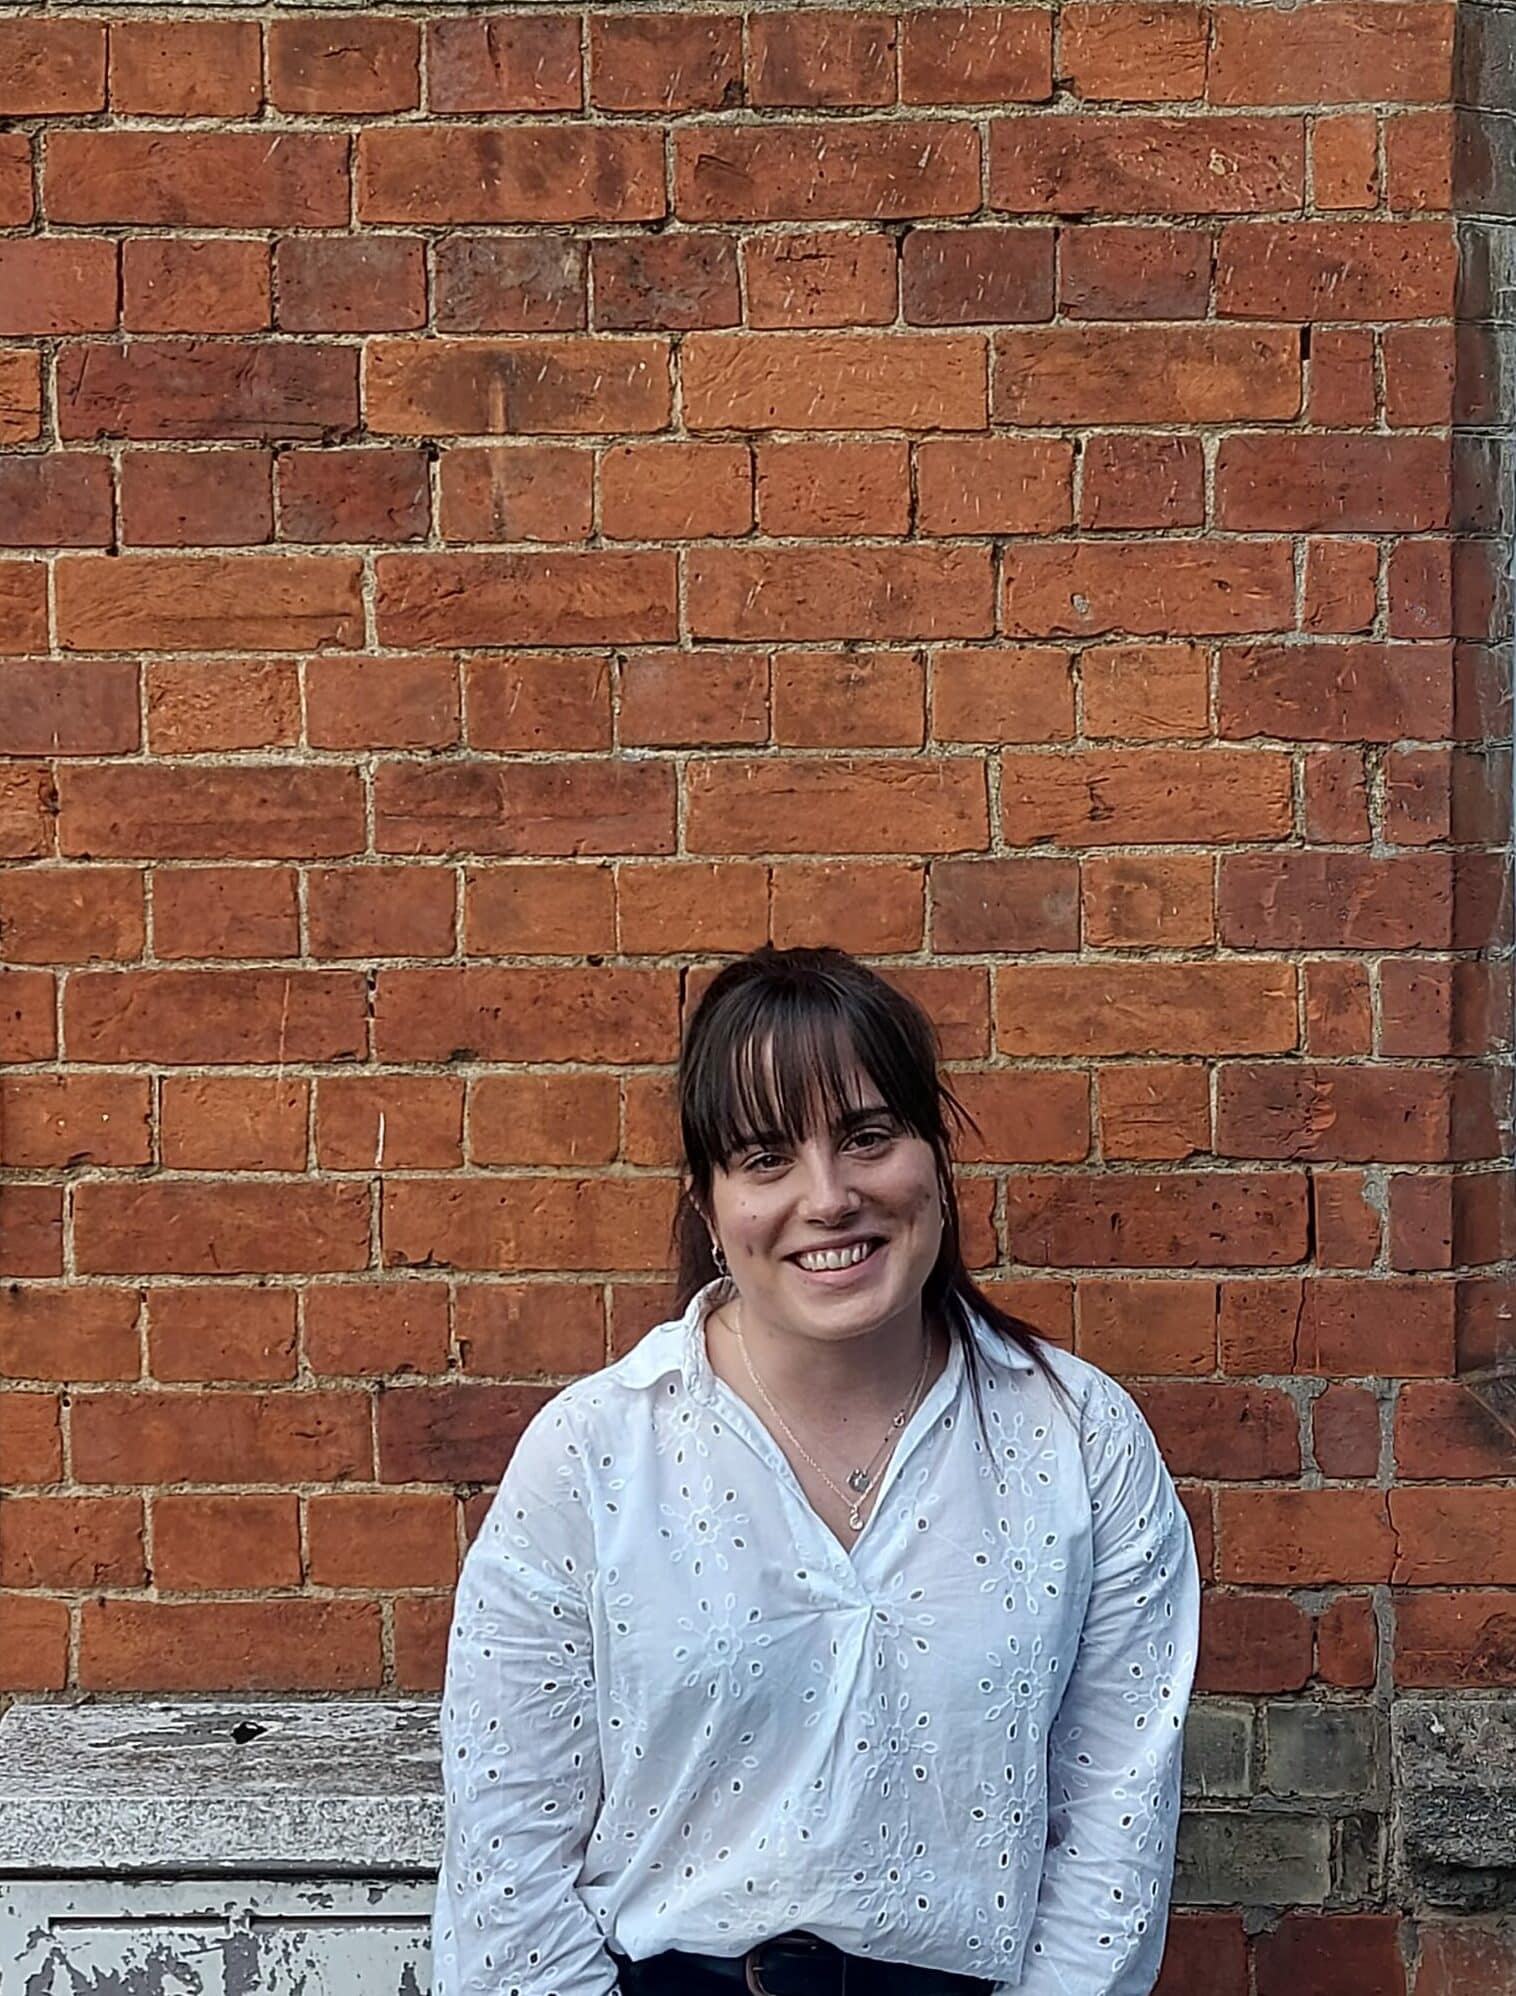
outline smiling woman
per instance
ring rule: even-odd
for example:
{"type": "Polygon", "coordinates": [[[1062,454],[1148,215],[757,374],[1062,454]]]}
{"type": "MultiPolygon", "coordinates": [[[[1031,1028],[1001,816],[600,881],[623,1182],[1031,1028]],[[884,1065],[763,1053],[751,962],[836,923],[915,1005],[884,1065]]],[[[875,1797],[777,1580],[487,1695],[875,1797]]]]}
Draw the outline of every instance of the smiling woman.
{"type": "Polygon", "coordinates": [[[840,951],[764,947],[716,976],[690,1022],[679,1073],[686,1180],[675,1232],[678,1311],[619,1362],[571,1386],[537,1416],[520,1442],[460,1580],[442,1712],[447,1836],[435,1925],[435,1996],[696,1996],[734,1987],[794,1996],[930,1996],[1013,1987],[1017,1996],[1147,1996],[1161,1961],[1173,1865],[1182,1731],[1196,1657],[1199,1581],[1188,1521],[1144,1419],[1119,1384],[1002,1313],[969,1279],[959,1247],[949,1128],[966,1117],[939,1073],[934,1028],[914,1003],[840,951]]]}

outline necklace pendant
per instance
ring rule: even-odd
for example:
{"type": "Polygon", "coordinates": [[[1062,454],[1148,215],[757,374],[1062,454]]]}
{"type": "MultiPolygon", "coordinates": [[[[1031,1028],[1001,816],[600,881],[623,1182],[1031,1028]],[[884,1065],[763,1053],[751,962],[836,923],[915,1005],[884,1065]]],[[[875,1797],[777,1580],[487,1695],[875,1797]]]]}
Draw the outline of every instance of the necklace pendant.
{"type": "Polygon", "coordinates": [[[850,1512],[848,1521],[850,1529],[856,1532],[861,1530],[863,1521],[860,1510],[855,1506],[850,1512]]]}
{"type": "Polygon", "coordinates": [[[872,1478],[869,1472],[865,1467],[852,1471],[848,1478],[849,1488],[860,1495],[866,1493],[871,1486],[872,1478]]]}

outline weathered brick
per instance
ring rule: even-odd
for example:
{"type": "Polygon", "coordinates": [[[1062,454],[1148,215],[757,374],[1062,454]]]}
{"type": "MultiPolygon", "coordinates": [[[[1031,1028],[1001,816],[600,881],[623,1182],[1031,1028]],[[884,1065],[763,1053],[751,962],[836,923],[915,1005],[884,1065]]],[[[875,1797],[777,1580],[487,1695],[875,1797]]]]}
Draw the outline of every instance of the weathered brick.
{"type": "Polygon", "coordinates": [[[507,331],[548,333],[582,330],[587,322],[587,258],[585,244],[570,237],[448,234],[435,244],[435,308],[438,327],[447,332],[507,331]]]}
{"type": "Polygon", "coordinates": [[[84,973],[70,978],[65,1007],[65,1041],[70,1059],[93,1062],[152,1062],[164,1065],[362,1058],[364,1050],[364,990],[359,973],[255,969],[84,973]]]}
{"type": "Polygon", "coordinates": [[[273,536],[272,455],[267,449],[230,449],[183,451],[126,451],[119,460],[121,539],[126,546],[192,548],[260,545],[273,536]]]}
{"type": "MultiPolygon", "coordinates": [[[[767,867],[719,862],[687,862],[621,866],[616,869],[617,927],[621,947],[626,953],[660,955],[710,950],[739,950],[757,947],[767,934],[769,878],[767,867]]],[[[608,1160],[616,1156],[616,1121],[613,1090],[607,1126],[600,1138],[608,1160]]],[[[522,1161],[550,1162],[545,1155],[522,1161]]]]}
{"type": "Polygon", "coordinates": [[[179,341],[139,340],[125,346],[92,345],[65,347],[58,361],[59,428],[65,440],[116,437],[148,439],[316,438],[355,425],[358,412],[357,356],[353,352],[292,342],[245,346],[207,340],[179,341]]]}
{"type": "Polygon", "coordinates": [[[846,123],[731,125],[681,129],[674,135],[675,213],[689,221],[778,220],[879,220],[968,214],[979,206],[979,138],[972,126],[954,122],[846,123]]]}
{"type": "Polygon", "coordinates": [[[85,1603],[81,1619],[79,1682],[83,1688],[111,1691],[229,1691],[371,1690],[379,1685],[383,1668],[378,1602],[343,1598],[192,1601],[166,1601],[102,1596],[85,1603]]]}
{"type": "Polygon", "coordinates": [[[176,1170],[301,1172],[306,1166],[310,1083],[268,1076],[166,1076],[160,1098],[160,1137],[163,1165],[176,1170]]]}
{"type": "Polygon", "coordinates": [[[267,30],[269,102],[281,111],[299,114],[371,114],[416,108],[420,100],[419,63],[420,36],[416,24],[395,18],[321,14],[304,18],[271,20],[267,30]]]}
{"type": "Polygon", "coordinates": [[[84,665],[71,660],[47,664],[0,660],[0,731],[10,752],[17,755],[111,755],[131,750],[139,746],[138,673],[134,662],[111,660],[84,665]]]}
{"type": "MultiPolygon", "coordinates": [[[[122,323],[129,331],[218,334],[259,332],[271,324],[271,285],[268,246],[262,241],[212,237],[183,240],[157,236],[129,238],[122,247],[122,323]]],[[[208,361],[211,354],[202,348],[201,361],[208,361]]],[[[172,358],[160,351],[160,365],[172,358]]]]}
{"type": "Polygon", "coordinates": [[[703,651],[698,655],[672,650],[643,652],[627,656],[621,668],[618,737],[623,746],[639,747],[761,744],[770,738],[770,675],[767,657],[750,652],[703,651]]]}
{"type": "Polygon", "coordinates": [[[114,112],[164,117],[246,118],[256,115],[262,100],[261,48],[258,23],[250,20],[126,20],[114,21],[110,38],[110,101],[114,112]]]}
{"type": "Polygon", "coordinates": [[[243,660],[155,659],[145,665],[149,746],[157,756],[175,756],[227,750],[292,747],[300,736],[300,693],[298,672],[293,660],[256,658],[243,660]]]}
{"type": "Polygon", "coordinates": [[[32,148],[30,139],[25,134],[0,134],[0,226],[9,228],[24,225],[32,220],[35,208],[32,174],[32,148]]]}
{"type": "Polygon", "coordinates": [[[1251,531],[1270,528],[1416,532],[1450,524],[1451,468],[1445,442],[1434,438],[1334,436],[1246,436],[1223,439],[1217,461],[1217,520],[1221,527],[1251,531]]]}
{"type": "Polygon", "coordinates": [[[997,1046],[1014,1055],[1061,1055],[1190,1054],[1224,1050],[1286,1052],[1296,1045],[1295,974],[1291,965],[1185,964],[1018,966],[996,971],[997,1046]]]}
{"type": "Polygon", "coordinates": [[[10,964],[46,964],[131,959],[141,954],[145,933],[142,873],[129,867],[91,866],[9,869],[0,877],[0,929],[10,964]]]}
{"type": "Polygon", "coordinates": [[[291,1493],[221,1495],[206,1493],[164,1493],[153,1504],[154,1579],[159,1586],[177,1592],[218,1592],[296,1586],[303,1579],[299,1531],[299,1499],[291,1493]]]}
{"type": "MultiPolygon", "coordinates": [[[[452,1076],[351,1074],[322,1076],[317,1087],[316,1148],[318,1161],[324,1170],[369,1172],[383,1168],[414,1170],[451,1169],[463,1162],[464,1082],[452,1076]]],[[[359,1296],[356,1307],[341,1314],[346,1337],[363,1314],[366,1297],[359,1296]]]]}
{"type": "Polygon", "coordinates": [[[1232,843],[1285,836],[1291,819],[1291,770],[1288,758],[1268,752],[1207,749],[1085,750],[1059,757],[1007,752],[1001,762],[1002,835],[1018,847],[1042,844],[1087,845],[1143,843],[1232,843]]]}
{"type": "Polygon", "coordinates": [[[748,25],[747,102],[758,107],[880,106],[894,102],[896,23],[887,13],[816,11],[754,14],[748,25]]]}
{"type": "Polygon", "coordinates": [[[423,325],[426,317],[426,285],[422,242],[416,238],[370,234],[355,238],[293,237],[280,242],[275,249],[279,328],[288,333],[406,330],[423,325]]]}
{"type": "Polygon", "coordinates": [[[1298,413],[1300,398],[1299,345],[1295,334],[1284,330],[1252,333],[1236,327],[1070,327],[995,336],[994,418],[1015,424],[1122,422],[1224,422],[1289,417],[1298,413]]]}
{"type": "Polygon", "coordinates": [[[487,656],[465,661],[463,678],[471,746],[499,751],[607,749],[612,739],[610,662],[602,655],[518,653],[509,657],[487,656]]]}
{"type": "Polygon", "coordinates": [[[1063,10],[1061,22],[1061,65],[1075,94],[1087,100],[1134,101],[1181,101],[1198,99],[1205,93],[1208,29],[1205,12],[1198,6],[1150,0],[1075,0],[1063,10]]]}
{"type": "Polygon", "coordinates": [[[747,324],[755,328],[868,326],[886,324],[896,317],[897,248],[888,235],[835,231],[813,232],[794,231],[776,235],[755,235],[742,239],[741,256],[745,280],[747,324]]]}
{"type": "Polygon", "coordinates": [[[155,868],[152,878],[155,955],[166,960],[207,959],[289,958],[299,954],[299,918],[296,875],[292,868],[261,866],[199,866],[155,868]]]}
{"type": "Polygon", "coordinates": [[[1001,628],[1016,637],[1102,636],[1111,633],[1176,637],[1272,631],[1290,622],[1293,569],[1286,541],[1220,543],[1071,541],[1043,547],[1008,548],[1002,564],[1001,628]]]}
{"type": "Polygon", "coordinates": [[[352,648],[362,640],[363,620],[357,560],[344,557],[254,556],[236,557],[122,556],[108,562],[81,556],[63,556],[57,566],[58,633],[61,649],[84,651],[185,651],[227,647],[264,652],[330,645],[352,648]]]}
{"type": "Polygon", "coordinates": [[[904,535],[910,527],[910,446],[903,440],[893,440],[760,442],[755,454],[757,519],[762,530],[769,535],[826,538],[862,535],[904,535]]]}
{"type": "Polygon", "coordinates": [[[1043,8],[942,5],[911,10],[903,16],[900,61],[903,104],[1000,104],[1048,99],[1053,91],[1051,15],[1043,8]]]}
{"type": "Polygon", "coordinates": [[[823,335],[694,333],[683,342],[680,365],[685,420],[692,429],[979,429],[986,423],[987,351],[983,338],[972,335],[823,335]]]}
{"type": "MultiPolygon", "coordinates": [[[[21,348],[0,349],[0,444],[10,445],[34,441],[41,435],[41,374],[39,353],[21,348]]],[[[0,614],[3,614],[7,582],[15,584],[16,570],[0,571],[0,614]]],[[[0,623],[0,644],[11,650],[18,648],[6,641],[4,625],[0,623]]]]}
{"type": "MultiPolygon", "coordinates": [[[[76,1189],[75,1216],[77,1265],[82,1273],[151,1272],[199,1274],[256,1273],[310,1273],[363,1267],[368,1261],[368,1203],[365,1188],[323,1184],[271,1185],[234,1180],[208,1183],[166,1180],[150,1183],[93,1181],[76,1189]]],[[[154,1480],[165,1474],[144,1456],[122,1462],[137,1477],[154,1480]]],[[[245,1456],[220,1456],[220,1468],[233,1461],[243,1477],[257,1475],[245,1456]]],[[[76,1471],[81,1477],[78,1418],[76,1408],[76,1471]]]]}
{"type": "MultiPolygon", "coordinates": [[[[671,1201],[660,1183],[633,1179],[466,1180],[432,1185],[403,1179],[387,1186],[384,1219],[386,1259],[397,1266],[424,1259],[430,1264],[482,1270],[658,1266],[658,1244],[666,1233],[671,1201]]],[[[380,1441],[381,1476],[402,1480],[439,1472],[443,1456],[417,1453],[420,1444],[409,1419],[436,1395],[456,1393],[459,1389],[427,1389],[428,1402],[415,1401],[409,1393],[387,1395],[381,1404],[380,1441]]],[[[498,1474],[498,1467],[469,1469],[475,1455],[456,1460],[449,1454],[449,1478],[498,1474]]],[[[498,1450],[500,1429],[496,1427],[491,1446],[498,1450]]],[[[481,1389],[462,1389],[473,1398],[481,1389]]]]}
{"type": "Polygon", "coordinates": [[[1268,855],[1227,855],[1221,861],[1218,896],[1222,942],[1238,948],[1396,949],[1434,947],[1449,940],[1455,911],[1450,904],[1452,875],[1447,855],[1406,855],[1375,860],[1356,853],[1302,851],[1268,855]]]}
{"type": "Polygon", "coordinates": [[[1288,1066],[1224,1067],[1220,1071],[1216,1142],[1218,1155],[1341,1160],[1427,1162],[1498,1155],[1498,1131],[1488,1086],[1476,1070],[1294,1064],[1288,1066]]]}
{"type": "Polygon", "coordinates": [[[441,748],[453,745],[459,738],[459,699],[457,673],[452,660],[426,656],[416,658],[327,656],[308,660],[305,672],[307,733],[312,746],[327,748],[441,748]]]}
{"type": "Polygon", "coordinates": [[[1304,188],[1304,139],[1301,119],[1196,115],[1182,118],[1059,114],[1033,119],[1001,119],[992,124],[989,157],[989,205],[998,210],[1023,213],[1221,215],[1297,207],[1304,188]],[[1226,162],[1227,171],[1216,171],[1217,160],[1226,162]]]}
{"type": "Polygon", "coordinates": [[[1452,90],[1453,7],[1436,0],[1410,0],[1410,4],[1363,4],[1363,0],[1328,0],[1293,19],[1266,10],[1226,9],[1217,16],[1208,92],[1213,103],[1269,105],[1440,101],[1452,90]]]}
{"type": "Polygon", "coordinates": [[[385,646],[447,647],[499,643],[506,637],[515,644],[579,644],[661,642],[677,637],[673,555],[665,550],[593,551],[541,554],[385,554],[376,559],[378,636],[385,646]]]}
{"type": "Polygon", "coordinates": [[[572,434],[656,430],[667,426],[671,405],[667,342],[652,338],[616,342],[614,349],[596,340],[567,338],[522,342],[400,340],[371,342],[365,359],[365,397],[369,430],[397,435],[572,434]]]}
{"type": "Polygon", "coordinates": [[[104,331],[113,328],[117,315],[117,245],[93,238],[43,236],[0,240],[0,336],[10,337],[104,331]]]}
{"type": "Polygon", "coordinates": [[[577,110],[582,102],[579,22],[569,15],[516,16],[498,13],[481,18],[446,18],[427,23],[429,109],[448,113],[577,110]]]}
{"type": "Polygon", "coordinates": [[[609,111],[674,113],[723,108],[741,101],[743,64],[741,20],[735,16],[705,16],[672,12],[667,14],[593,14],[589,23],[591,80],[590,101],[596,108],[609,111]]]}
{"type": "Polygon", "coordinates": [[[741,317],[735,245],[721,235],[692,232],[680,235],[602,238],[590,246],[595,328],[603,330],[675,330],[735,326],[741,317]]]}
{"type": "Polygon", "coordinates": [[[95,112],[104,109],[106,101],[106,25],[103,20],[23,17],[7,19],[0,28],[0,117],[23,118],[95,112]]]}
{"type": "MultiPolygon", "coordinates": [[[[1093,529],[1124,530],[1200,526],[1205,512],[1203,451],[1199,439],[1191,438],[1115,434],[1090,437],[1083,453],[1080,524],[1093,529]]],[[[1155,647],[1155,661],[1162,662],[1155,647]]]]}
{"type": "Polygon", "coordinates": [[[418,449],[294,450],[281,454],[278,465],[279,530],[281,539],[304,544],[341,543],[386,543],[425,538],[431,518],[427,453],[418,449]]]}
{"type": "Polygon", "coordinates": [[[928,440],[916,446],[918,525],[925,534],[1044,533],[1069,525],[1072,515],[1072,451],[1067,442],[1000,437],[990,439],[928,440]]]}
{"type": "Polygon", "coordinates": [[[358,218],[365,223],[518,223],[631,222],[657,220],[666,212],[660,141],[654,132],[546,123],[520,126],[415,125],[364,130],[357,141],[358,218]]]}
{"type": "MultiPolygon", "coordinates": [[[[142,1370],[142,1290],[95,1286],[85,1290],[9,1283],[0,1307],[0,1372],[8,1379],[56,1379],[63,1382],[137,1378],[142,1370]]],[[[86,1076],[85,1081],[119,1086],[125,1076],[86,1076]]],[[[30,1401],[31,1409],[42,1409],[43,1401],[30,1401]]]]}
{"type": "Polygon", "coordinates": [[[1222,229],[1217,258],[1217,309],[1230,317],[1329,321],[1414,319],[1451,315],[1457,255],[1452,233],[1446,223],[1366,222],[1269,222],[1228,224],[1222,229]]]}
{"type": "Polygon", "coordinates": [[[1094,948],[1187,947],[1210,944],[1214,936],[1213,885],[1214,862],[1205,856],[1158,856],[1117,854],[1086,858],[1081,866],[1083,936],[1094,948]]]}
{"type": "MultiPolygon", "coordinates": [[[[113,505],[109,460],[96,454],[79,452],[51,456],[15,455],[0,464],[0,547],[109,546],[113,530],[113,505]]],[[[9,740],[6,747],[13,753],[22,752],[9,740]]]]}
{"type": "Polygon", "coordinates": [[[586,447],[527,443],[496,447],[454,447],[443,453],[440,470],[439,527],[445,541],[537,541],[557,543],[581,542],[590,539],[594,517],[594,453],[586,447]]]}
{"type": "Polygon", "coordinates": [[[1108,225],[1066,227],[1060,231],[1060,310],[1073,319],[1187,319],[1205,316],[1211,271],[1211,242],[1207,235],[1182,228],[1108,225]]]}
{"type": "Polygon", "coordinates": [[[610,540],[662,540],[695,539],[746,534],[753,525],[753,474],[749,448],[740,444],[674,442],[612,446],[600,456],[599,472],[601,532],[610,540]]]}
{"type": "Polygon", "coordinates": [[[347,222],[349,199],[346,139],[330,134],[150,130],[65,130],[49,138],[44,169],[44,202],[50,220],[74,224],[137,224],[223,228],[341,227],[347,222]]]}
{"type": "Polygon", "coordinates": [[[1006,646],[937,649],[933,654],[929,681],[929,719],[932,736],[938,741],[1047,742],[1070,739],[1074,733],[1074,694],[1068,653],[1054,647],[1006,646]]]}
{"type": "Polygon", "coordinates": [[[1202,1171],[1106,1177],[1087,1175],[1050,1175],[1010,1180],[1007,1186],[1007,1240],[1017,1260],[1034,1266],[1145,1267],[1250,1267],[1294,1264],[1305,1251],[1307,1223],[1306,1188],[1304,1173],[1202,1171]]]}
{"type": "Polygon", "coordinates": [[[693,761],[687,772],[687,845],[692,852],[806,851],[821,843],[834,850],[881,852],[982,851],[988,842],[983,770],[958,761],[929,763],[837,757],[825,761],[743,760],[693,761]]]}
{"type": "Polygon", "coordinates": [[[1350,741],[1389,741],[1442,736],[1452,725],[1452,682],[1447,651],[1439,645],[1305,644],[1224,649],[1221,654],[1218,700],[1218,732],[1227,737],[1271,736],[1292,739],[1350,741]]]}
{"type": "Polygon", "coordinates": [[[795,546],[766,549],[693,549],[686,560],[690,623],[696,638],[739,640],[916,639],[989,636],[993,621],[988,548],[864,547],[795,546]]]}

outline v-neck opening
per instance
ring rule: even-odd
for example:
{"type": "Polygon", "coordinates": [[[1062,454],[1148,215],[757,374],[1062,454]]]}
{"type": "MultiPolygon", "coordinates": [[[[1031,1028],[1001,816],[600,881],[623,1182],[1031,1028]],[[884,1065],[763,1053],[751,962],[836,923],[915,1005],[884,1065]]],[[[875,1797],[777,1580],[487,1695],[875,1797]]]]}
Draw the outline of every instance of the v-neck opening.
{"type": "Polygon", "coordinates": [[[857,1556],[871,1532],[906,1458],[956,1394],[964,1363],[960,1336],[950,1334],[947,1361],[908,1420],[888,1458],[871,1507],[850,1544],[844,1542],[817,1509],[776,1436],[755,1409],[717,1373],[711,1361],[706,1334],[706,1321],[727,1295],[714,1295],[706,1307],[694,1316],[692,1350],[697,1382],[711,1404],[726,1403],[729,1422],[733,1409],[761,1435],[803,1509],[827,1542],[829,1553],[844,1560],[851,1577],[857,1579],[857,1556]]]}

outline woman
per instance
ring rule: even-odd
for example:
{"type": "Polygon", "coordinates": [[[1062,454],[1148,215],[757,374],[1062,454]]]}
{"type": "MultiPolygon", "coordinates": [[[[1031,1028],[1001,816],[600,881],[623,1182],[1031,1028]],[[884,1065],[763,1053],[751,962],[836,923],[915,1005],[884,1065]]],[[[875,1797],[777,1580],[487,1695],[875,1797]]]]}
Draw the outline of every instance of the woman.
{"type": "Polygon", "coordinates": [[[840,951],[762,948],[716,975],[688,1027],[679,1074],[686,1177],[678,1218],[678,1311],[618,1362],[564,1390],[526,1429],[459,1583],[442,1714],[446,1844],[434,1932],[435,1996],[701,1996],[744,1988],[780,1996],[912,1996],[997,1988],[1021,1996],[1144,1996],[1158,1975],[1172,1874],[1182,1732],[1198,1638],[1198,1578],[1189,1525],[1144,1419],[1118,1384],[999,1311],[968,1278],[959,1248],[947,1120],[968,1121],[938,1073],[935,1033],[916,1005],[840,951]]]}

